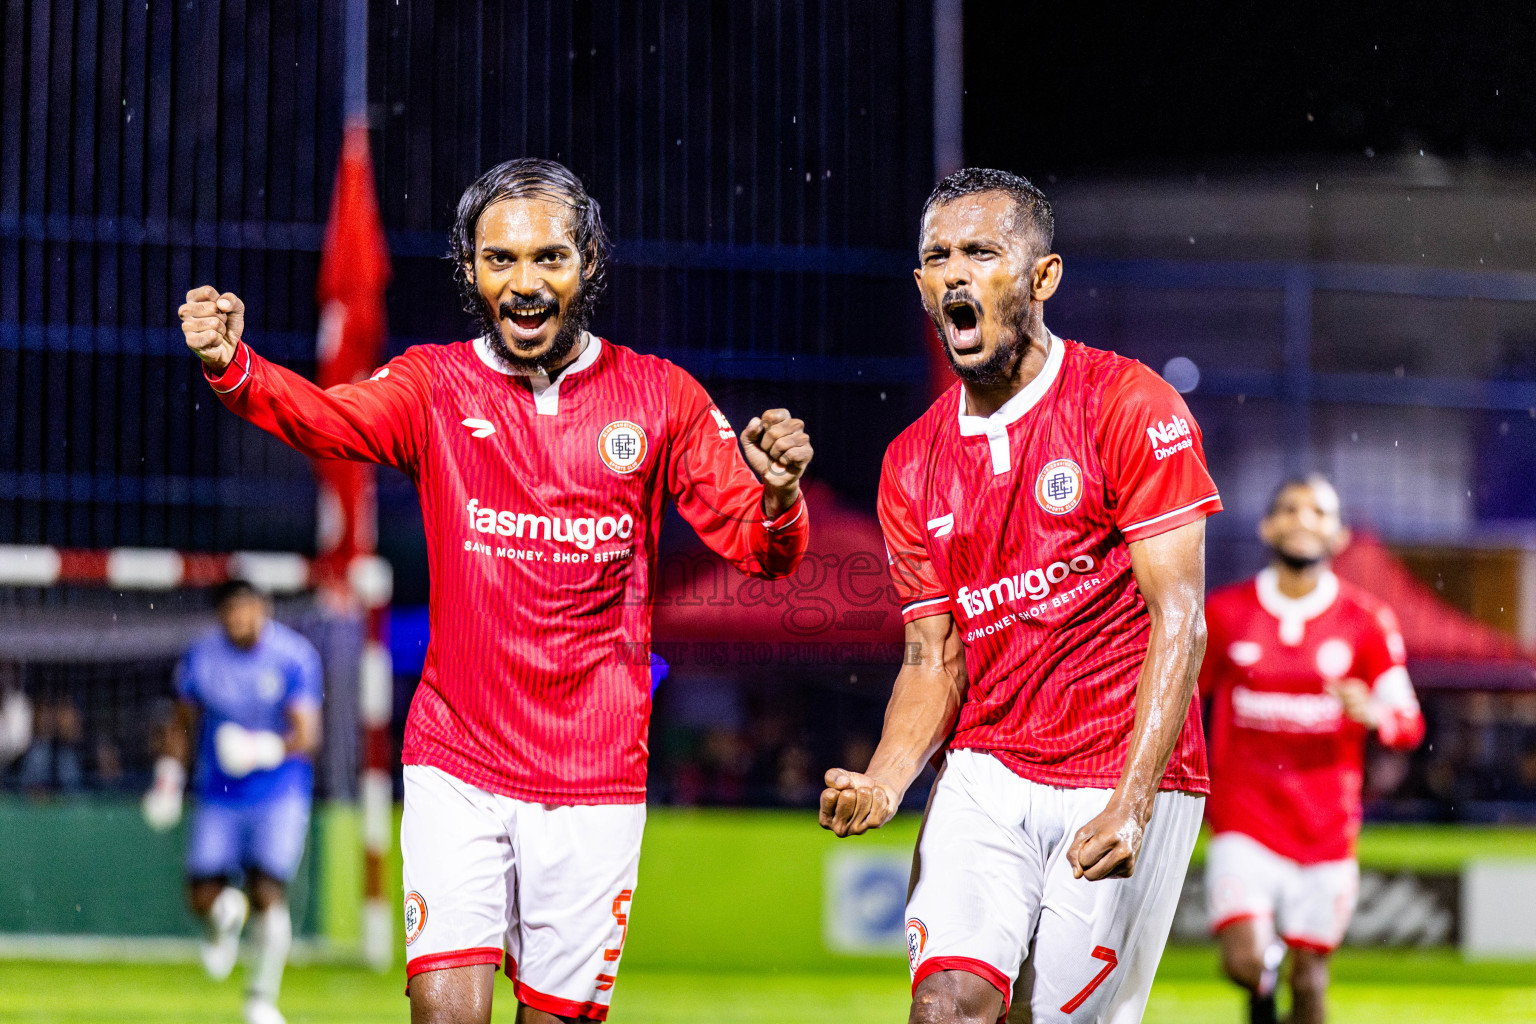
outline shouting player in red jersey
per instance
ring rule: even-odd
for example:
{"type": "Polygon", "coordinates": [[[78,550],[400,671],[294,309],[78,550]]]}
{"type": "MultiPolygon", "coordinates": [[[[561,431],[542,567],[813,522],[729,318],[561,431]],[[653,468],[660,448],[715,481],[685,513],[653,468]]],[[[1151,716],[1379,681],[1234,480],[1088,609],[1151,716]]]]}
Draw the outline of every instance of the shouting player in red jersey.
{"type": "Polygon", "coordinates": [[[995,170],[966,169],[941,181],[923,209],[917,285],[959,382],[889,446],[882,469],[879,508],[911,652],[895,683],[881,742],[866,773],[831,769],[821,803],[821,823],[841,836],[859,833],[890,820],[912,780],[940,747],[948,747],[919,841],[907,930],[913,985],[912,1022],[996,1022],[1014,1002],[1033,1021],[1139,1021],[1163,949],[1200,823],[1207,783],[1203,740],[1192,702],[1203,647],[1204,519],[1222,506],[1204,462],[1200,433],[1179,395],[1140,363],[1054,336],[1043,324],[1043,307],[1061,281],[1062,260],[1051,251],[1053,220],[1045,197],[1025,179],[995,170]]]}
{"type": "Polygon", "coordinates": [[[1202,695],[1210,700],[1212,792],[1207,814],[1215,834],[1208,849],[1206,879],[1213,930],[1219,935],[1225,971],[1251,993],[1250,1014],[1255,1024],[1275,1024],[1274,992],[1286,946],[1292,951],[1293,1024],[1323,1022],[1328,956],[1342,939],[1354,907],[1359,876],[1353,848],[1360,825],[1364,739],[1373,732],[1385,746],[1406,751],[1421,742],[1425,728],[1407,672],[1403,642],[1393,611],[1366,593],[1339,580],[1329,569],[1331,559],[1347,542],[1336,491],[1325,479],[1315,476],[1285,481],[1278,489],[1258,532],[1272,554],[1271,565],[1253,580],[1213,592],[1207,603],[1210,643],[1200,678],[1202,695]]]}
{"type": "Polygon", "coordinates": [[[466,301],[484,330],[473,342],[413,347],[363,382],[322,390],[260,357],[242,339],[245,309],[237,297],[199,287],[181,309],[184,333],[226,406],[309,455],[395,465],[413,478],[419,492],[428,540],[432,637],[405,733],[404,875],[408,986],[414,1022],[489,1022],[496,964],[515,981],[521,1023],[605,1019],[627,930],[645,814],[651,611],[658,536],[669,499],[709,545],[747,574],[774,579],[794,571],[806,548],[809,524],[798,481],[813,453],[802,423],[778,408],[753,419],[738,438],[700,385],[678,366],[592,336],[584,326],[604,283],[608,248],[597,206],[571,171],[551,161],[524,159],[496,165],[461,197],[452,244],[466,301]]]}

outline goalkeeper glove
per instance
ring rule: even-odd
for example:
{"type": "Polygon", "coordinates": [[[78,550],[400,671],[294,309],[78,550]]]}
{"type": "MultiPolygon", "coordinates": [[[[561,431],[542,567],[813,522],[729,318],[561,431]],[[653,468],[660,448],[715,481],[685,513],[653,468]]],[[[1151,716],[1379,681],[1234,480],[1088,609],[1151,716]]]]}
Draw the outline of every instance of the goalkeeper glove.
{"type": "Polygon", "coordinates": [[[180,761],[171,756],[161,756],[156,763],[153,783],[142,799],[141,807],[145,820],[154,831],[163,832],[175,827],[182,816],[185,780],[185,769],[180,761]]]}
{"type": "Polygon", "coordinates": [[[254,771],[274,769],[288,757],[284,738],[273,731],[248,730],[234,722],[225,722],[216,729],[214,737],[216,758],[223,773],[232,778],[242,778],[254,771]]]}

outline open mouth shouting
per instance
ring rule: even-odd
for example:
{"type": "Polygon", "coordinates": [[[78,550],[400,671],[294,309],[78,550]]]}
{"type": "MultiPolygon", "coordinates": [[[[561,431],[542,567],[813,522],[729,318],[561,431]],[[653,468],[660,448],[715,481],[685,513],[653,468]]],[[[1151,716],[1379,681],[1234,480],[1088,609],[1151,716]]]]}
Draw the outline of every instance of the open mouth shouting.
{"type": "Polygon", "coordinates": [[[533,345],[543,340],[544,330],[548,322],[559,314],[559,304],[552,300],[535,299],[516,301],[503,301],[499,307],[500,320],[510,333],[510,341],[523,345],[533,345]]]}
{"type": "Polygon", "coordinates": [[[957,354],[970,352],[980,349],[982,342],[979,321],[981,314],[979,303],[969,297],[946,295],[942,307],[944,326],[950,346],[957,354]]]}

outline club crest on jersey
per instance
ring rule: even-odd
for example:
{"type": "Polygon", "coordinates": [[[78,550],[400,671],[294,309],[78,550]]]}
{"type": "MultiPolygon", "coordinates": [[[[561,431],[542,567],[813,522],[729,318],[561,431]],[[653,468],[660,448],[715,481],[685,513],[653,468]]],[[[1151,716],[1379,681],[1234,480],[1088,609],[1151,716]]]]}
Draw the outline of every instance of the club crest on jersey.
{"type": "Polygon", "coordinates": [[[914,976],[921,960],[927,940],[927,932],[926,927],[922,921],[914,917],[908,920],[906,924],[906,939],[910,969],[914,976]]]}
{"type": "Polygon", "coordinates": [[[1071,459],[1058,459],[1044,466],[1037,477],[1035,488],[1037,503],[1046,511],[1054,515],[1065,515],[1077,507],[1083,495],[1084,487],[1081,468],[1071,459]]]}
{"type": "Polygon", "coordinates": [[[644,459],[648,444],[645,432],[638,424],[625,420],[618,420],[610,423],[601,430],[598,441],[599,453],[605,464],[612,470],[621,474],[628,474],[638,469],[644,459]]]}
{"type": "Polygon", "coordinates": [[[1316,662],[1318,670],[1325,678],[1333,680],[1341,679],[1347,675],[1354,662],[1354,650],[1348,642],[1337,638],[1333,638],[1321,643],[1316,652],[1316,662]]]}
{"type": "Polygon", "coordinates": [[[263,701],[275,702],[283,695],[284,685],[283,677],[276,670],[266,670],[259,673],[256,679],[256,689],[259,696],[263,701]]]}
{"type": "Polygon", "coordinates": [[[425,925],[427,918],[427,906],[424,899],[419,892],[411,891],[404,899],[404,929],[406,945],[411,945],[420,935],[425,925]]]}

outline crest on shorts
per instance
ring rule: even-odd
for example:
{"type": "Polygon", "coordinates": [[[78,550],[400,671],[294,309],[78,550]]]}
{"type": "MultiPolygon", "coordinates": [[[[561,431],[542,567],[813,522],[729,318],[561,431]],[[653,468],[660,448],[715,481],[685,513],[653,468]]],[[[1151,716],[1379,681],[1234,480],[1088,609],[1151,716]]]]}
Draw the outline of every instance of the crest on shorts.
{"type": "Polygon", "coordinates": [[[627,474],[637,470],[644,460],[648,444],[646,434],[642,427],[632,421],[621,420],[610,423],[601,430],[598,441],[599,453],[605,464],[612,470],[621,474],[627,474]]]}
{"type": "Polygon", "coordinates": [[[1037,477],[1035,488],[1037,503],[1046,511],[1054,515],[1065,515],[1077,507],[1083,495],[1084,487],[1082,471],[1076,463],[1069,459],[1058,459],[1044,466],[1037,477]]]}
{"type": "Polygon", "coordinates": [[[405,941],[407,946],[411,945],[420,935],[425,925],[427,918],[427,904],[419,892],[413,891],[406,895],[404,902],[404,923],[405,941]]]}
{"type": "Polygon", "coordinates": [[[914,975],[921,960],[928,936],[926,927],[922,921],[914,917],[909,919],[906,924],[906,940],[910,969],[914,975]]]}

